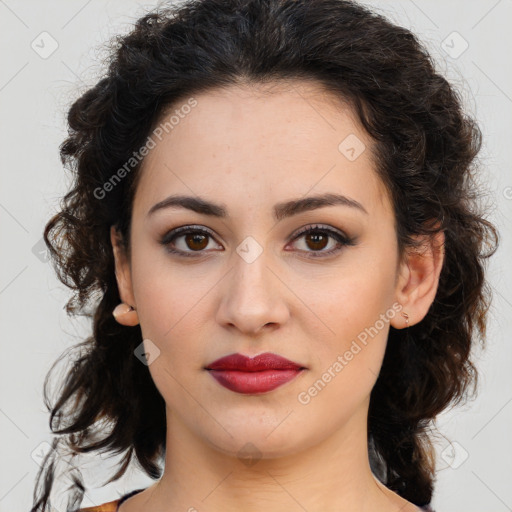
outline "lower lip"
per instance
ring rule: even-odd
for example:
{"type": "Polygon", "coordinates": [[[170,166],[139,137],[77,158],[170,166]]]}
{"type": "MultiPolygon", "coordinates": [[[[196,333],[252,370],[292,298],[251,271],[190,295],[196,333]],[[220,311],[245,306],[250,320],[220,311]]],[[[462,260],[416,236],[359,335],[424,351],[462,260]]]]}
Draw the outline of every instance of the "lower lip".
{"type": "Polygon", "coordinates": [[[267,370],[254,372],[250,372],[231,370],[209,370],[209,373],[223,386],[232,391],[245,394],[249,394],[264,393],[273,390],[297,377],[303,371],[301,370],[287,369],[289,370],[267,370]]]}

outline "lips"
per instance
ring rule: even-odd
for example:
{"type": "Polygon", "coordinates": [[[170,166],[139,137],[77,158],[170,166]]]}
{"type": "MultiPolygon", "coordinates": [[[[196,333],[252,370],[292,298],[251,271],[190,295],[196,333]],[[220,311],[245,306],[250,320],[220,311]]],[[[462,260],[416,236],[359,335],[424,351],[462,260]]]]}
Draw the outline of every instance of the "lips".
{"type": "Polygon", "coordinates": [[[219,359],[204,367],[218,383],[232,391],[245,394],[251,394],[264,393],[273,390],[298,376],[305,368],[299,364],[272,353],[263,353],[252,359],[241,354],[232,354],[219,359]]]}
{"type": "Polygon", "coordinates": [[[205,369],[214,370],[235,370],[247,372],[253,372],[267,370],[297,370],[302,368],[301,365],[295,363],[278,355],[270,353],[264,353],[252,358],[239,354],[232,354],[219,359],[208,365],[205,369]]]}

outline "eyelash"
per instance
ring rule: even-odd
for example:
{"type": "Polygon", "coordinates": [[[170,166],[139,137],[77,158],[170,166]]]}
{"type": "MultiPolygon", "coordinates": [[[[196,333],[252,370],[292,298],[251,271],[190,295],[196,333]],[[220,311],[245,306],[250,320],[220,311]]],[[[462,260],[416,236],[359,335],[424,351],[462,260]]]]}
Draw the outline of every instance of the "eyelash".
{"type": "MultiPolygon", "coordinates": [[[[169,253],[177,255],[181,257],[200,257],[203,251],[190,252],[178,250],[170,248],[172,241],[181,236],[188,234],[202,234],[214,238],[213,234],[206,229],[194,226],[184,226],[167,232],[161,239],[160,243],[164,246],[169,253]]],[[[339,232],[329,228],[318,225],[307,227],[295,234],[292,240],[292,243],[305,235],[312,233],[320,233],[329,235],[329,237],[335,239],[341,246],[353,246],[356,242],[355,238],[350,238],[339,232]]],[[[321,258],[330,256],[342,250],[342,247],[339,247],[326,252],[320,251],[302,251],[311,254],[308,258],[321,258]]]]}

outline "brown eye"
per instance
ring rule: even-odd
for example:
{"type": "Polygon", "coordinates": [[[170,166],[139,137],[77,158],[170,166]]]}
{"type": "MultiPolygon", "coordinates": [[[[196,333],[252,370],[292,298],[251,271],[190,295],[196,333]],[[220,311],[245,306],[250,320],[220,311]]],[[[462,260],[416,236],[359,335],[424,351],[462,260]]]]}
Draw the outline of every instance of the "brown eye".
{"type": "Polygon", "coordinates": [[[213,236],[209,231],[201,228],[195,228],[191,226],[185,226],[170,231],[164,235],[160,242],[161,244],[165,246],[167,251],[180,256],[189,257],[201,256],[201,253],[206,252],[205,250],[208,246],[213,236]]]}
{"type": "Polygon", "coordinates": [[[330,237],[320,233],[317,232],[313,233],[309,233],[305,235],[305,240],[310,248],[316,251],[324,249],[327,245],[330,237]]]}
{"type": "Polygon", "coordinates": [[[306,257],[324,257],[329,256],[338,252],[345,246],[351,245],[355,245],[355,239],[352,239],[339,232],[332,229],[320,226],[315,226],[304,229],[294,237],[293,242],[304,238],[304,243],[305,249],[300,251],[310,254],[306,257]],[[323,250],[329,246],[330,240],[334,240],[332,245],[335,247],[328,250],[323,250]]]}
{"type": "Polygon", "coordinates": [[[195,233],[191,234],[183,235],[186,244],[191,250],[198,251],[204,249],[208,244],[208,235],[203,234],[199,233],[195,233]]]}

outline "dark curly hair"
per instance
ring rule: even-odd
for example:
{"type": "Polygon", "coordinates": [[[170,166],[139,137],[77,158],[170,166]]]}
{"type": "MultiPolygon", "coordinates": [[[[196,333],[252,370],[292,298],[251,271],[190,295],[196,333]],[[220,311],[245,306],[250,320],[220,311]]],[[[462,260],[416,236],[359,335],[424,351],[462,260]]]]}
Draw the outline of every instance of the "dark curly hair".
{"type": "MultiPolygon", "coordinates": [[[[394,207],[399,254],[416,243],[415,236],[445,232],[445,256],[436,297],[423,321],[402,331],[391,327],[382,369],[371,394],[368,421],[368,441],[372,471],[387,487],[418,506],[431,502],[436,465],[429,430],[439,412],[469,397],[471,385],[476,390],[477,372],[469,354],[476,340],[485,346],[486,320],[492,294],[483,272],[485,261],[498,247],[498,231],[484,216],[476,155],[481,147],[481,133],[475,121],[465,113],[459,93],[437,71],[427,50],[410,31],[350,0],[190,0],[177,6],[163,6],[141,17],[130,34],[114,37],[106,74],[72,104],[68,114],[69,134],[60,147],[61,161],[73,173],[74,183],[62,200],[61,209],[46,223],[44,238],[59,279],[74,291],[65,308],[69,314],[85,314],[93,321],[92,335],[74,348],[78,352],[61,385],[57,402],[50,405],[47,388],[54,364],[45,379],[44,396],[54,443],[38,475],[31,512],[48,510],[59,451],[65,446],[74,454],[95,451],[123,454],[122,464],[107,484],[123,476],[134,453],[142,469],[153,479],[161,477],[159,462],[165,451],[165,402],[152,381],[147,365],[138,364],[133,351],[142,342],[141,328],[118,325],[111,313],[120,300],[109,233],[111,225],[117,227],[129,251],[129,227],[140,162],[100,200],[98,192],[144,143],[162,115],[184,98],[216,88],[239,84],[260,84],[283,80],[312,80],[350,104],[373,141],[376,170],[389,191],[394,207]]],[[[85,484],[75,471],[67,510],[80,507],[85,484]]]]}

